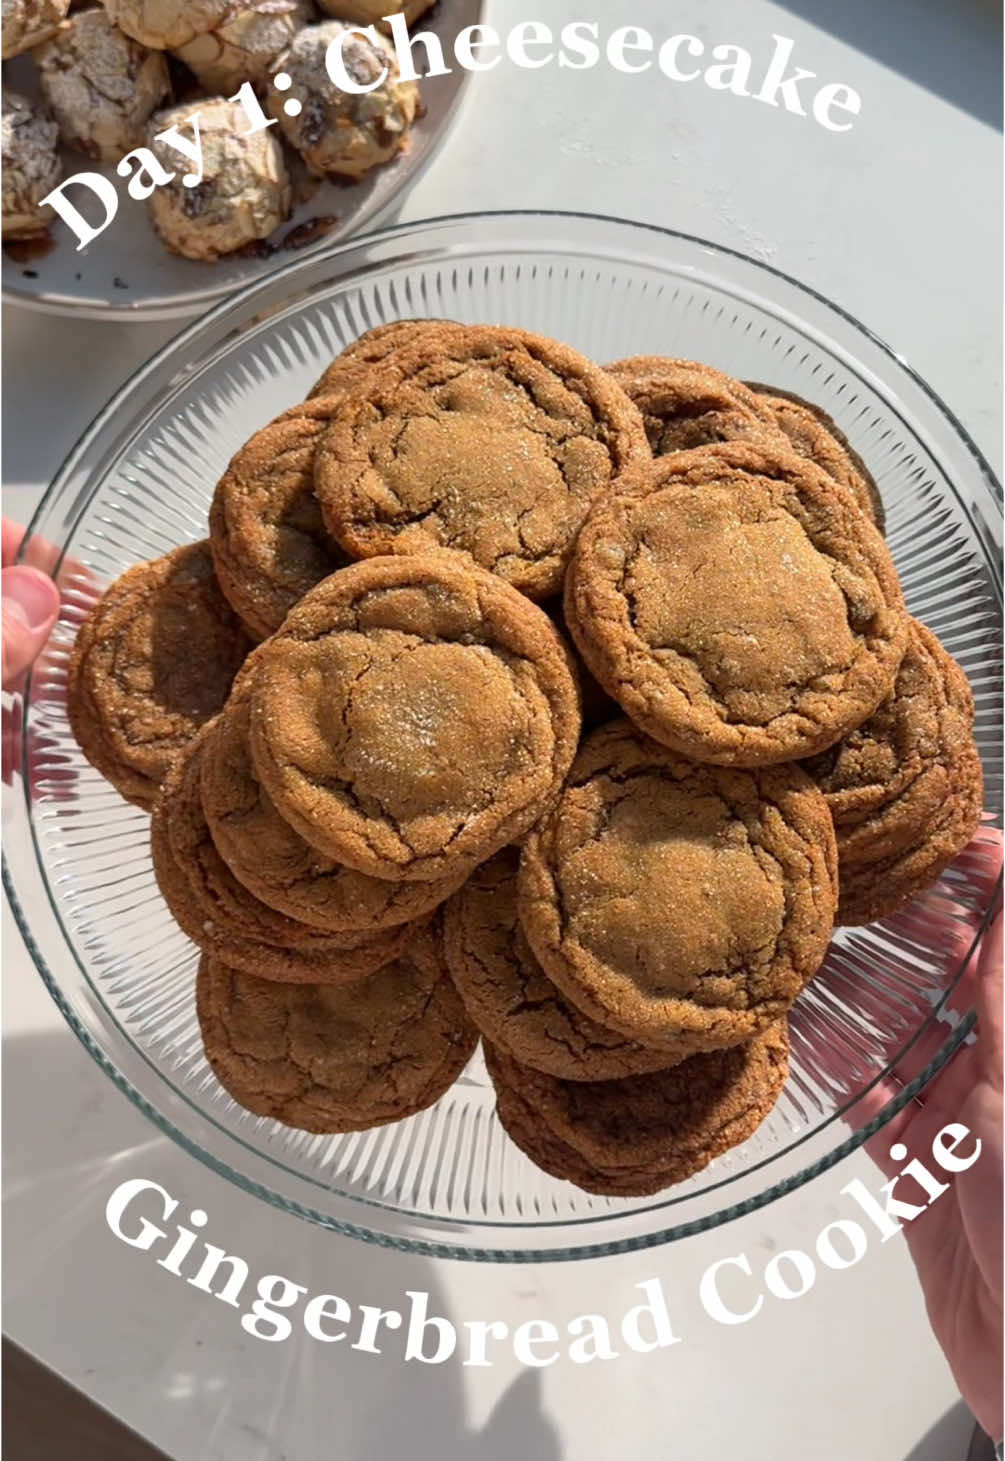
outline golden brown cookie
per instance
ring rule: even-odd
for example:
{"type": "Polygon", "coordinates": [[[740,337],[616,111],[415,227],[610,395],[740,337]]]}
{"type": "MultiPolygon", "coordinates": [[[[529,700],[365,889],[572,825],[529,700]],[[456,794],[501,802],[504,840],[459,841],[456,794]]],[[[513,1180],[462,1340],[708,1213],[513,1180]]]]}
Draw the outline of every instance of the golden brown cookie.
{"type": "Polygon", "coordinates": [[[525,331],[484,326],[441,325],[422,330],[421,340],[395,349],[335,415],[316,457],[316,488],[327,527],[352,557],[367,557],[394,552],[417,553],[440,547],[459,549],[531,597],[544,598],[559,591],[572,542],[589,505],[630,463],[651,458],[640,416],[620,387],[595,365],[566,346],[525,331]]]}
{"type": "Polygon", "coordinates": [[[836,828],[840,881],[838,923],[859,924],[889,914],[932,883],[969,842],[979,826],[983,797],[981,761],[973,738],[974,701],[966,676],[929,629],[912,619],[908,647],[892,693],[866,723],[821,756],[804,763],[825,794],[836,828]]]}
{"type": "Polygon", "coordinates": [[[174,550],[158,559],[136,565],[114,582],[87,616],[78,633],[68,673],[67,706],[71,728],[86,757],[127,800],[149,808],[174,758],[225,702],[234,676],[252,646],[216,582],[208,543],[202,542],[174,550]]]}
{"type": "Polygon", "coordinates": [[[485,1038],[522,1063],[565,1080],[601,1081],[665,1068],[674,1061],[671,1051],[649,1049],[593,1021],[565,998],[557,986],[547,977],[531,950],[517,918],[516,885],[519,851],[509,847],[475,871],[464,887],[451,898],[444,912],[444,940],[448,966],[471,1020],[485,1038]]]}
{"type": "Polygon", "coordinates": [[[284,821],[255,775],[249,744],[250,702],[247,688],[233,694],[227,708],[208,731],[202,757],[201,782],[202,803],[216,848],[238,881],[265,904],[313,928],[334,933],[371,933],[429,916],[460,884],[465,874],[440,882],[394,882],[371,877],[325,858],[284,821]]]}
{"type": "Polygon", "coordinates": [[[639,408],[654,457],[710,444],[743,440],[759,440],[766,432],[770,438],[777,429],[771,409],[755,393],[738,380],[699,362],[659,356],[636,356],[614,362],[605,369],[639,408]]]}
{"type": "Polygon", "coordinates": [[[421,341],[426,331],[456,323],[448,320],[435,318],[398,320],[375,326],[350,343],[330,364],[310,392],[308,400],[325,395],[340,388],[348,373],[361,364],[373,364],[384,361],[400,347],[421,341]]]}
{"type": "Polygon", "coordinates": [[[748,381],[749,388],[770,408],[776,422],[798,454],[813,461],[843,486],[851,490],[862,508],[882,532],[885,526],[885,512],[878,486],[862,459],[826,411],[794,393],[748,381]]]}
{"type": "Polygon", "coordinates": [[[651,741],[623,719],[596,730],[584,741],[559,800],[527,837],[522,850],[517,907],[526,938],[548,976],[591,1018],[653,1048],[711,1050],[745,1041],[783,1016],[822,963],[830,937],[837,896],[836,850],[832,823],[823,795],[798,765],[747,772],[689,762],[651,741]]]}
{"type": "Polygon", "coordinates": [[[883,540],[849,493],[792,450],[763,442],[724,445],[671,454],[625,479],[624,488],[595,503],[577,540],[564,588],[566,621],[581,653],[597,679],[648,734],[695,760],[747,766],[777,763],[821,752],[864,721],[889,693],[905,647],[908,621],[895,568],[883,540]]]}
{"type": "Polygon", "coordinates": [[[497,1095],[497,1113],[509,1136],[536,1164],[555,1177],[568,1180],[588,1192],[618,1196],[649,1196],[704,1169],[714,1158],[749,1138],[774,1107],[788,1074],[788,1024],[783,1020],[740,1047],[696,1055],[667,1070],[615,1080],[580,1082],[564,1080],[532,1070],[486,1042],[485,1059],[497,1095]]]}
{"type": "Polygon", "coordinates": [[[151,826],[151,846],[155,875],[169,909],[184,933],[206,952],[226,960],[231,966],[265,979],[293,983],[343,983],[365,978],[400,954],[419,928],[415,923],[383,930],[335,934],[323,933],[287,917],[256,899],[231,873],[215,848],[202,807],[200,789],[202,757],[211,726],[206,728],[172,767],[154,811],[151,826]]]}
{"type": "Polygon", "coordinates": [[[210,543],[219,584],[231,605],[252,634],[261,640],[275,631],[296,602],[317,583],[348,560],[325,529],[314,489],[314,458],[318,441],[329,424],[336,402],[329,396],[293,407],[260,431],[235,455],[215,489],[209,515],[210,543]]]}
{"type": "Polygon", "coordinates": [[[434,1104],[460,1074],[478,1042],[444,966],[433,932],[425,929],[399,959],[352,987],[279,985],[234,971],[215,958],[203,957],[197,983],[197,1009],[206,1056],[222,1086],[247,1110],[311,1132],[343,1132],[363,1130],[400,1120],[434,1104]]]}
{"type": "Polygon", "coordinates": [[[464,555],[442,552],[419,556],[400,555],[353,564],[318,585],[289,615],[281,631],[259,651],[252,698],[251,744],[256,773],[283,818],[326,856],[376,877],[434,882],[461,875],[525,832],[553,798],[572,760],[580,728],[578,696],[563,642],[544,613],[501,579],[479,568],[464,555]]]}

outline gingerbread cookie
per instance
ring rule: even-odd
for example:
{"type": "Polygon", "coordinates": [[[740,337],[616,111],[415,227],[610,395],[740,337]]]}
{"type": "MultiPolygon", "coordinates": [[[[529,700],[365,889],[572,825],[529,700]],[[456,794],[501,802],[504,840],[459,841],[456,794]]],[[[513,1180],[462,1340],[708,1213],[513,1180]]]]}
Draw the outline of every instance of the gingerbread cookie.
{"type": "Polygon", "coordinates": [[[648,734],[695,760],[746,766],[778,763],[820,752],[862,723],[889,693],[906,644],[908,620],[894,564],[882,539],[848,492],[786,447],[763,442],[710,447],[664,457],[594,505],[576,543],[565,586],[565,617],[580,651],[599,681],[648,734]]]}
{"type": "Polygon", "coordinates": [[[651,458],[640,416],[620,387],[582,355],[551,340],[521,330],[447,325],[424,328],[420,341],[394,349],[393,358],[371,368],[370,378],[335,415],[316,457],[316,488],[328,529],[354,558],[396,552],[417,553],[440,547],[459,549],[532,598],[544,598],[559,591],[572,543],[589,505],[630,463],[651,458]]]}
{"type": "Polygon", "coordinates": [[[215,846],[238,881],[263,903],[311,927],[331,933],[373,933],[430,915],[459,885],[464,873],[445,882],[393,882],[368,876],[324,857],[283,820],[255,774],[249,746],[250,704],[248,690],[242,686],[207,733],[202,759],[201,780],[202,803],[215,846]]]}
{"type": "Polygon", "coordinates": [[[778,430],[771,409],[758,396],[739,381],[705,364],[681,359],[652,356],[636,356],[614,362],[605,369],[640,409],[653,456],[660,457],[669,453],[715,443],[760,439],[766,432],[769,438],[778,430]]]}
{"type": "Polygon", "coordinates": [[[671,1052],[646,1048],[593,1021],[567,1000],[544,972],[530,948],[517,917],[516,884],[519,851],[509,847],[478,869],[447,905],[444,914],[445,950],[449,969],[471,1019],[482,1035],[521,1063],[566,1080],[599,1081],[662,1069],[674,1062],[671,1052]]]}
{"type": "Polygon", "coordinates": [[[983,777],[973,734],[974,702],[965,674],[929,629],[912,619],[907,650],[891,694],[868,721],[826,753],[804,763],[826,796],[836,829],[840,876],[839,923],[860,924],[892,912],[933,882],[966,845],[978,828],[983,800],[983,777]]]}
{"type": "Polygon", "coordinates": [[[174,919],[193,942],[234,967],[265,979],[297,983],[344,983],[366,977],[400,954],[418,929],[415,923],[378,931],[328,934],[298,923],[260,902],[233,876],[215,848],[202,807],[200,791],[202,756],[211,727],[207,727],[172,767],[154,811],[150,832],[155,876],[174,919]]]}
{"type": "Polygon", "coordinates": [[[308,400],[328,394],[341,387],[347,374],[360,365],[371,365],[385,360],[402,346],[416,343],[422,340],[426,332],[453,325],[452,320],[435,319],[407,319],[388,322],[371,328],[345,347],[326,369],[311,391],[308,400]]]}
{"type": "Polygon", "coordinates": [[[798,454],[811,460],[841,485],[851,490],[860,506],[882,532],[885,526],[885,513],[878,486],[862,459],[826,411],[796,394],[749,381],[748,386],[770,409],[777,424],[798,454]]]}
{"type": "Polygon", "coordinates": [[[788,1034],[785,1020],[739,1047],[694,1056],[665,1071],[620,1079],[589,1082],[564,1081],[531,1069],[486,1043],[486,1064],[496,1090],[497,1113],[508,1135],[536,1164],[555,1177],[571,1181],[587,1192],[618,1196],[649,1196],[704,1169],[714,1158],[749,1138],[774,1107],[788,1074],[788,1034]]]}
{"type": "Polygon", "coordinates": [[[828,947],[837,897],[836,847],[831,819],[823,794],[796,764],[748,772],[689,762],[651,741],[622,719],[595,731],[584,741],[559,800],[526,838],[521,857],[517,911],[529,943],[545,971],[569,999],[593,1019],[655,1049],[707,1051],[743,1042],[780,1018],[819,968],[828,947]]]}
{"type": "Polygon", "coordinates": [[[477,1038],[445,969],[432,931],[422,931],[405,953],[370,978],[350,987],[281,985],[236,972],[214,958],[203,958],[197,982],[197,1008],[206,1056],[222,1086],[247,1110],[307,1131],[340,1132],[363,1130],[400,1120],[434,1104],[460,1074],[475,1049],[477,1038]]]}
{"type": "Polygon", "coordinates": [[[580,728],[578,696],[562,641],[545,614],[502,580],[459,554],[441,552],[418,556],[401,555],[355,563],[321,583],[290,613],[282,629],[261,651],[252,692],[251,745],[256,773],[283,819],[326,856],[376,877],[432,882],[461,875],[525,832],[553,798],[572,760],[580,728]]]}
{"type": "Polygon", "coordinates": [[[210,542],[218,580],[230,604],[255,636],[262,639],[276,631],[294,604],[322,579],[348,560],[324,527],[314,488],[314,460],[318,442],[329,423],[336,403],[330,395],[292,408],[260,431],[235,455],[215,490],[209,516],[210,542]]]}
{"type": "Polygon", "coordinates": [[[234,676],[252,646],[216,582],[208,543],[202,541],[133,567],[113,583],[89,614],[78,633],[68,673],[67,706],[71,728],[87,758],[127,800],[149,808],[174,758],[225,702],[234,676]]]}

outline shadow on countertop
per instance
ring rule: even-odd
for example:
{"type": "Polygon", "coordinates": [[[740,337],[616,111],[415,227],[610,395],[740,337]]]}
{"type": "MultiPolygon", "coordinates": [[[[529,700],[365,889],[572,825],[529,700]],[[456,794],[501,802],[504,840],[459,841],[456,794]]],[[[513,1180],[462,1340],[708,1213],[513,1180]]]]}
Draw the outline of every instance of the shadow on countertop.
{"type": "Polygon", "coordinates": [[[1001,59],[1002,45],[1002,9],[997,0],[885,0],[879,4],[874,0],[780,0],[789,11],[900,74],[995,129],[1002,130],[1003,89],[1001,59]]]}

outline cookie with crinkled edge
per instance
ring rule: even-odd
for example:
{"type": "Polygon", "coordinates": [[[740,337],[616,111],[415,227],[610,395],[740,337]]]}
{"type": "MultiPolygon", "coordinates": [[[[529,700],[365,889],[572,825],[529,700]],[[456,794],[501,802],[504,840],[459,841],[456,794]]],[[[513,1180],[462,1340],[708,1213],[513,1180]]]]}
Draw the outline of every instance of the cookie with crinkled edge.
{"type": "Polygon", "coordinates": [[[327,528],[352,557],[362,558],[400,552],[415,554],[441,548],[460,550],[535,600],[559,592],[572,543],[589,506],[631,463],[651,458],[639,412],[614,380],[583,356],[563,344],[526,331],[486,326],[441,325],[422,330],[420,339],[394,349],[335,415],[316,456],[315,483],[327,528]]]}
{"type": "Polygon", "coordinates": [[[674,1062],[672,1052],[649,1049],[590,1019],[568,1000],[544,972],[530,948],[517,917],[515,885],[520,851],[509,847],[475,871],[444,909],[444,942],[449,969],[471,1019],[483,1036],[520,1062],[560,1078],[583,1081],[612,1079],[665,1068],[674,1062]]]}
{"type": "Polygon", "coordinates": [[[484,1058],[496,1092],[498,1117],[511,1139],[543,1170],[594,1194],[646,1197],[702,1171],[713,1159],[750,1138],[775,1106],[788,1074],[788,1026],[784,1019],[742,1046],[694,1056],[664,1071],[613,1080],[582,1082],[562,1080],[526,1067],[486,1041],[484,1058]]]}
{"type": "Polygon", "coordinates": [[[278,629],[289,610],[315,585],[349,560],[325,529],[314,489],[314,461],[317,445],[343,395],[334,394],[295,406],[255,434],[234,457],[216,486],[209,514],[210,545],[220,588],[251,634],[262,640],[278,629]]]}
{"type": "Polygon", "coordinates": [[[885,512],[879,488],[861,456],[852,448],[845,435],[825,410],[795,393],[748,381],[748,388],[769,406],[777,424],[798,454],[813,461],[835,480],[852,491],[860,506],[882,532],[885,528],[885,512]]]}
{"type": "Polygon", "coordinates": [[[973,734],[974,700],[963,670],[926,626],[912,619],[908,647],[891,694],[862,726],[823,755],[804,764],[824,792],[835,824],[840,873],[839,923],[860,924],[893,912],[934,882],[967,844],[979,826],[983,797],[983,775],[973,734]]]}
{"type": "Polygon", "coordinates": [[[595,1021],[655,1049],[666,1048],[677,1054],[729,1047],[749,1039],[783,1016],[820,967],[828,947],[837,899],[837,857],[833,827],[823,794],[797,764],[746,771],[690,762],[652,741],[623,719],[596,730],[583,742],[560,797],[523,842],[518,882],[518,917],[540,966],[570,1000],[595,1021]]]}
{"type": "Polygon", "coordinates": [[[289,918],[260,902],[235,879],[215,848],[201,805],[200,780],[202,758],[209,726],[171,769],[151,821],[151,846],[155,875],[167,906],[184,933],[201,948],[242,971],[267,980],[294,983],[347,983],[369,976],[402,952],[421,926],[416,922],[381,931],[334,934],[323,933],[289,918]]]}
{"type": "Polygon", "coordinates": [[[221,710],[236,674],[252,645],[217,583],[207,541],[178,548],[157,559],[135,565],[113,583],[89,613],[78,632],[68,672],[67,707],[71,728],[86,758],[130,801],[149,809],[172,762],[205,722],[221,710]]]}
{"type": "Polygon", "coordinates": [[[341,388],[347,376],[352,374],[355,367],[384,361],[402,346],[420,341],[427,330],[456,324],[450,320],[435,318],[415,318],[392,321],[373,327],[348,344],[326,369],[309,394],[308,401],[341,388]]]}
{"type": "Polygon", "coordinates": [[[259,651],[252,693],[250,741],[255,771],[281,816],[324,855],[375,877],[430,882],[460,876],[527,831],[554,798],[574,755],[580,728],[579,698],[567,650],[546,614],[510,586],[461,554],[442,552],[372,559],[351,565],[323,582],[290,613],[281,631],[259,651]]]}
{"type": "Polygon", "coordinates": [[[443,964],[433,930],[426,930],[396,959],[370,978],[350,987],[275,984],[235,971],[215,958],[203,957],[196,985],[197,1010],[206,1057],[221,1084],[244,1109],[303,1130],[334,1133],[364,1130],[401,1120],[434,1104],[462,1072],[478,1041],[443,964]]]}
{"type": "Polygon", "coordinates": [[[760,439],[766,432],[769,438],[778,430],[771,408],[741,382],[708,365],[684,359],[656,356],[636,356],[613,362],[606,367],[607,373],[619,384],[641,412],[653,457],[716,443],[760,439]]]}
{"type": "Polygon", "coordinates": [[[249,686],[246,682],[208,732],[202,759],[201,782],[202,803],[215,847],[239,882],[265,904],[320,931],[335,933],[372,933],[428,916],[457,889],[465,873],[443,882],[395,882],[373,878],[326,858],[308,843],[281,817],[254,772],[249,743],[250,719],[249,686]]]}
{"type": "Polygon", "coordinates": [[[786,446],[763,441],[706,447],[665,457],[623,479],[622,487],[594,504],[577,540],[565,583],[565,618],[580,653],[600,683],[647,734],[695,760],[746,766],[774,764],[820,753],[863,722],[889,693],[906,646],[908,619],[895,567],[883,539],[847,490],[786,446]]]}

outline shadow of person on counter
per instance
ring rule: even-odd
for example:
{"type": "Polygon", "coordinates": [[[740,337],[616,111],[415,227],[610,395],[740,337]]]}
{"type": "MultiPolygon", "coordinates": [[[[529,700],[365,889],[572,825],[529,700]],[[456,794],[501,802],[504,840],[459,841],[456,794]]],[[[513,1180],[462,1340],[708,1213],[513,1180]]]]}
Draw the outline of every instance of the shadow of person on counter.
{"type": "Polygon", "coordinates": [[[250,1296],[260,1275],[282,1274],[316,1294],[338,1293],[358,1316],[363,1304],[407,1313],[407,1290],[427,1292],[429,1312],[462,1326],[464,1319],[503,1317],[479,1312],[474,1281],[469,1314],[451,1315],[438,1262],[348,1239],[273,1209],[205,1168],[163,1135],[103,1076],[68,1029],[8,1036],[4,1048],[4,1275],[7,1329],[19,1343],[169,1455],[198,1456],[200,1461],[264,1461],[378,1461],[405,1454],[417,1461],[561,1461],[558,1433],[542,1411],[541,1375],[522,1371],[507,1385],[502,1363],[491,1393],[505,1386],[481,1429],[468,1422],[460,1353],[438,1365],[404,1361],[404,1329],[380,1338],[381,1354],[355,1352],[350,1343],[319,1343],[298,1326],[283,1344],[255,1341],[240,1326],[251,1299],[237,1309],[195,1290],[157,1265],[154,1252],[141,1252],[114,1238],[105,1221],[105,1204],[118,1183],[137,1176],[157,1182],[179,1202],[166,1228],[171,1237],[195,1207],[209,1215],[201,1238],[248,1262],[250,1296]]]}
{"type": "Polygon", "coordinates": [[[789,11],[998,130],[1002,129],[1002,14],[999,0],[955,0],[951,6],[932,0],[887,0],[882,6],[866,0],[780,0],[789,11]]]}

